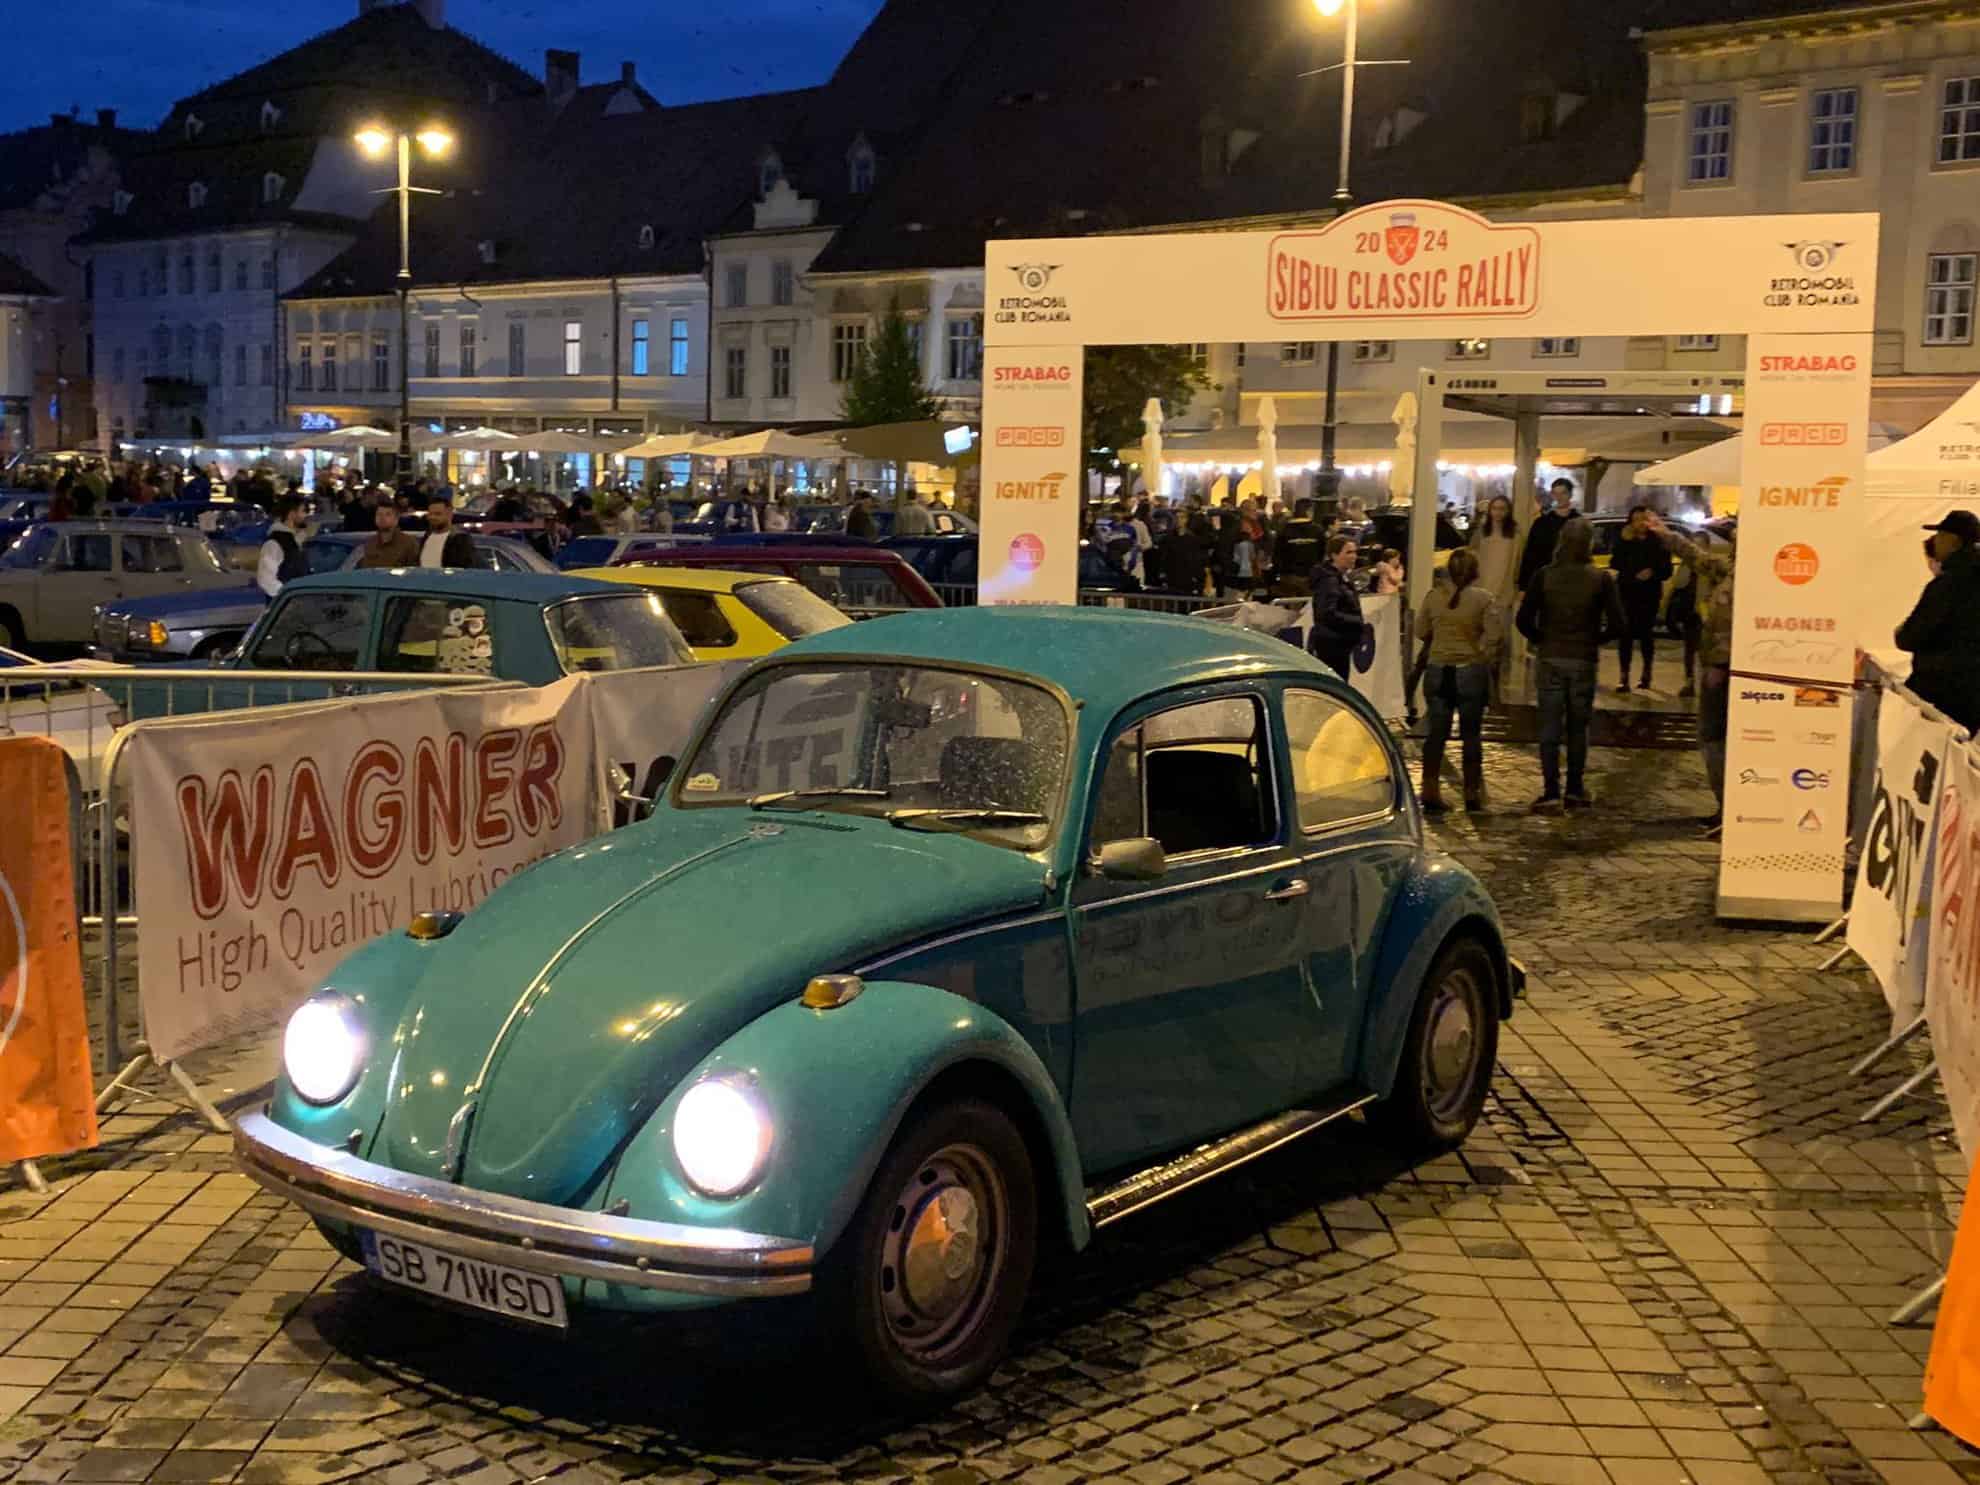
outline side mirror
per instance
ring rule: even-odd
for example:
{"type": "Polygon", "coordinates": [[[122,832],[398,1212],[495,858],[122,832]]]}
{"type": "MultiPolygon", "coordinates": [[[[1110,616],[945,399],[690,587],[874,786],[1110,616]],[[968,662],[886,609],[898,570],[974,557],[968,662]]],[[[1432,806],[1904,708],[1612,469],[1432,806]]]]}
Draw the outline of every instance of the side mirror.
{"type": "Polygon", "coordinates": [[[1110,880],[1129,881],[1152,881],[1160,879],[1166,873],[1166,855],[1158,840],[1146,837],[1115,840],[1104,844],[1094,856],[1091,863],[1094,874],[1110,880]]]}

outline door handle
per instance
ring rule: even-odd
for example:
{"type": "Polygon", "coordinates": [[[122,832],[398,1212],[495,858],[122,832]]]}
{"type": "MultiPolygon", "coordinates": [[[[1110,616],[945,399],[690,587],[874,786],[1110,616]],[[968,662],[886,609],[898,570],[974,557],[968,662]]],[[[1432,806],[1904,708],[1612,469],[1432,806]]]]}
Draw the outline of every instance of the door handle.
{"type": "Polygon", "coordinates": [[[1295,878],[1281,886],[1269,891],[1265,895],[1265,900],[1276,902],[1295,900],[1307,896],[1311,890],[1309,882],[1302,878],[1295,878]]]}

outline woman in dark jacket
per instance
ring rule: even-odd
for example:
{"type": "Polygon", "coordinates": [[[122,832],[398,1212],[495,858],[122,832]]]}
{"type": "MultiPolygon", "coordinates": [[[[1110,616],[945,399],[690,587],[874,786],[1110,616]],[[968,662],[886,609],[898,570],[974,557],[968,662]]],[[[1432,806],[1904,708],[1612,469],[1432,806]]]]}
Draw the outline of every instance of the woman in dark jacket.
{"type": "Polygon", "coordinates": [[[1347,681],[1354,648],[1360,643],[1365,625],[1358,596],[1349,581],[1359,551],[1354,538],[1336,535],[1327,540],[1327,558],[1311,570],[1312,624],[1308,640],[1308,651],[1347,681]]]}
{"type": "Polygon", "coordinates": [[[1642,661],[1640,689],[1648,690],[1651,685],[1655,626],[1664,585],[1674,569],[1671,555],[1659,537],[1646,524],[1651,507],[1640,504],[1631,510],[1627,524],[1614,545],[1610,565],[1625,618],[1625,629],[1618,641],[1621,664],[1619,693],[1629,693],[1632,647],[1640,650],[1642,661]]]}

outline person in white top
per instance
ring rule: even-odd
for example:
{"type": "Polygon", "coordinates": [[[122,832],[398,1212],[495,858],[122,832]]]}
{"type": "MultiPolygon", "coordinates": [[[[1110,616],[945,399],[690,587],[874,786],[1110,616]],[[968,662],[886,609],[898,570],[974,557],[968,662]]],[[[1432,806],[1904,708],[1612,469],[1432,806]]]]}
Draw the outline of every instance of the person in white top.
{"type": "Polygon", "coordinates": [[[286,583],[306,574],[307,567],[301,552],[299,536],[306,522],[306,509],[303,501],[296,497],[285,497],[277,501],[268,536],[259,550],[255,581],[261,591],[272,600],[286,583]]]}
{"type": "Polygon", "coordinates": [[[1483,516],[1476,522],[1471,539],[1471,545],[1479,559],[1480,567],[1476,585],[1503,607],[1510,605],[1514,586],[1515,561],[1519,548],[1519,538],[1511,500],[1502,495],[1492,497],[1483,516]]]}
{"type": "Polygon", "coordinates": [[[765,532],[786,532],[790,530],[791,520],[785,498],[781,495],[773,495],[765,506],[762,519],[762,527],[765,532]]]}
{"type": "Polygon", "coordinates": [[[928,509],[922,502],[918,491],[909,491],[896,517],[895,527],[896,535],[915,536],[931,534],[933,530],[932,517],[928,509]]]}
{"type": "Polygon", "coordinates": [[[442,494],[436,494],[428,504],[426,534],[421,542],[420,564],[421,568],[470,567],[474,566],[472,540],[465,533],[452,529],[453,509],[451,500],[442,494]]]}

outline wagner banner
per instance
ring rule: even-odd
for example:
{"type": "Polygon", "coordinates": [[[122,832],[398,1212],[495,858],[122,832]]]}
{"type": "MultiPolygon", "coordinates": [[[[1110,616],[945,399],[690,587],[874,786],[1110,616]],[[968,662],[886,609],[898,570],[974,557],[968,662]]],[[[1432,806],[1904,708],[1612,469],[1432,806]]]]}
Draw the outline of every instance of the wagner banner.
{"type": "Polygon", "coordinates": [[[1972,1161],[1980,1151],[1980,763],[1971,747],[1954,746],[1947,749],[1939,790],[1930,903],[1931,926],[1925,984],[1925,1008],[1937,1067],[1962,1151],[1972,1161]]]}
{"type": "Polygon", "coordinates": [[[0,832],[0,1165],[88,1148],[98,1143],[74,889],[68,762],[62,746],[44,737],[0,737],[0,778],[6,779],[8,827],[0,832]]]}
{"type": "Polygon", "coordinates": [[[1953,730],[1946,721],[1928,716],[1904,690],[1891,688],[1882,696],[1877,725],[1877,765],[1872,804],[1847,925],[1847,945],[1872,969],[1891,1009],[1895,1029],[1911,1022],[1924,1007],[1930,903],[1929,867],[1935,851],[1934,817],[1940,797],[1940,777],[1953,730]]]}
{"type": "Polygon", "coordinates": [[[405,693],[326,706],[287,707],[134,725],[129,736],[135,896],[147,929],[139,941],[139,989],[147,1038],[158,1057],[171,1058],[249,1029],[277,1025],[349,951],[371,938],[403,927],[416,910],[470,910],[523,867],[594,833],[596,764],[591,713],[581,676],[538,689],[405,693]]]}

